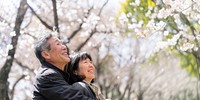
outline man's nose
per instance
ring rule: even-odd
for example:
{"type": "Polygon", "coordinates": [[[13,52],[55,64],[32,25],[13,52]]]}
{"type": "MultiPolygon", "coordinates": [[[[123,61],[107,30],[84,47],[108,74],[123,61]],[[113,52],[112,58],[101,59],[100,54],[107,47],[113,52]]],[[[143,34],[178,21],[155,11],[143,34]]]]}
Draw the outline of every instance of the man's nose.
{"type": "Polygon", "coordinates": [[[66,49],[67,48],[63,43],[62,45],[62,49],[66,49]]]}

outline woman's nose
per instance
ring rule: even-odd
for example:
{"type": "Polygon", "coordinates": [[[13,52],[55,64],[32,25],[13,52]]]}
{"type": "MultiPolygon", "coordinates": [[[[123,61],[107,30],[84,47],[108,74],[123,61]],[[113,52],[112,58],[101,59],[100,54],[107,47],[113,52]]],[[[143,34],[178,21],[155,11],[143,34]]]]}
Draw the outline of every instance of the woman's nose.
{"type": "Polygon", "coordinates": [[[91,62],[89,66],[93,68],[94,69],[96,68],[94,66],[91,62]]]}

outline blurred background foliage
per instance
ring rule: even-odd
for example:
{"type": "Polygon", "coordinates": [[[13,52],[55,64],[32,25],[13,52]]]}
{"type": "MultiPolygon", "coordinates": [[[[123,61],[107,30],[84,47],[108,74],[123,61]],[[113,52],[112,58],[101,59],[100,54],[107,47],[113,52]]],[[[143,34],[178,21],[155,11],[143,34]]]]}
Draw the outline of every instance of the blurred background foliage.
{"type": "MultiPolygon", "coordinates": [[[[200,72],[199,74],[200,69],[199,60],[200,62],[199,55],[199,37],[198,39],[199,33],[199,20],[195,18],[191,18],[193,17],[192,13],[193,14],[195,15],[200,13],[194,8],[197,3],[198,2],[187,0],[182,2],[188,2],[188,5],[183,8],[178,9],[172,7],[173,4],[167,4],[164,2],[168,2],[172,3],[174,2],[170,0],[168,1],[163,0],[159,1],[147,0],[126,0],[126,1],[122,6],[122,11],[128,15],[132,15],[131,16],[127,16],[129,20],[129,23],[133,24],[132,23],[132,18],[135,18],[137,21],[137,23],[142,22],[143,27],[145,27],[148,22],[153,21],[156,25],[156,23],[163,22],[164,24],[159,30],[155,30],[164,33],[167,31],[167,34],[163,34],[162,38],[164,42],[165,41],[168,42],[169,48],[177,50],[179,54],[177,55],[180,57],[181,61],[181,65],[182,67],[187,69],[192,75],[194,75],[199,78],[200,72]],[[152,18],[153,14],[161,12],[161,10],[166,10],[166,12],[163,12],[167,15],[162,14],[160,18],[158,15],[156,17],[152,18]],[[179,35],[175,41],[172,42],[175,42],[170,44],[171,40],[176,36],[174,35],[179,35]],[[183,47],[187,45],[192,47],[187,47],[183,47]],[[157,3],[157,5],[154,4],[157,3]],[[166,14],[169,13],[169,15],[166,14]],[[139,2],[138,4],[136,3],[139,2]]],[[[154,34],[152,33],[146,33],[149,34],[154,34]]],[[[178,8],[178,4],[177,7],[178,8]]]]}

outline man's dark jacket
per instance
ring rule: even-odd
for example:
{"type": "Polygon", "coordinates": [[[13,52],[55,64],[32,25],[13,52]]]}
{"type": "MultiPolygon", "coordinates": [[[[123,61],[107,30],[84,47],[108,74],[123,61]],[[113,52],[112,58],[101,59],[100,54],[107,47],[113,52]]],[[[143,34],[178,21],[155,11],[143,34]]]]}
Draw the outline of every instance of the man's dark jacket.
{"type": "Polygon", "coordinates": [[[87,97],[87,96],[82,94],[79,90],[79,87],[71,85],[68,84],[67,80],[66,80],[68,76],[67,75],[64,71],[62,71],[56,67],[48,63],[43,63],[41,67],[40,67],[38,72],[36,76],[36,78],[33,89],[33,96],[32,100],[96,100],[91,97],[87,97]]]}

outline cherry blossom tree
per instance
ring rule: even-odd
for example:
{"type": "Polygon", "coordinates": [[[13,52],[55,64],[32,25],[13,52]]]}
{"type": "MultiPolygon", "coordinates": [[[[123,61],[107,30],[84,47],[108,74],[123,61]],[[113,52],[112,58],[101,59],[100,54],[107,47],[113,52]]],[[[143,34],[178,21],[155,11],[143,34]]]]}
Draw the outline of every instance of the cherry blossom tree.
{"type": "MultiPolygon", "coordinates": [[[[135,2],[127,3],[123,4],[126,6],[129,4],[136,8],[126,8],[130,10],[135,10],[131,14],[130,11],[125,12],[124,9],[119,10],[126,13],[118,13],[118,10],[114,4],[117,4],[115,0],[102,0],[98,1],[90,0],[53,0],[49,1],[37,0],[23,0],[19,1],[13,0],[2,0],[0,6],[2,9],[0,12],[0,42],[0,63],[1,73],[0,77],[1,81],[0,84],[1,90],[0,99],[23,100],[30,99],[32,94],[31,92],[32,86],[37,70],[40,65],[34,54],[34,42],[37,37],[45,32],[51,32],[57,34],[69,47],[73,51],[86,51],[92,55],[96,69],[96,79],[95,83],[100,87],[102,92],[106,98],[116,100],[147,100],[151,99],[158,100],[167,100],[175,98],[179,96],[179,91],[184,90],[188,90],[185,92],[180,92],[188,95],[195,89],[191,88],[190,92],[187,87],[194,86],[194,79],[187,76],[186,72],[178,67],[174,68],[173,65],[177,66],[177,59],[172,55],[164,55],[157,51],[165,50],[169,45],[161,45],[154,49],[155,46],[157,46],[156,41],[159,44],[167,44],[170,42],[162,43],[169,39],[171,40],[176,39],[177,42],[182,36],[172,34],[177,27],[178,31],[180,22],[176,22],[175,13],[172,14],[164,13],[165,9],[170,9],[168,12],[175,8],[170,8],[170,5],[163,1],[162,3],[156,3],[151,0],[143,1],[141,6],[140,0],[135,0],[135,2]],[[156,51],[163,59],[157,64],[148,63],[149,59],[156,51]],[[177,85],[177,81],[185,81],[183,82],[177,85]],[[139,5],[140,9],[136,9],[139,5]],[[162,7],[166,8],[162,11],[162,7]],[[172,28],[176,27],[172,32],[172,28]],[[9,51],[13,51],[12,55],[9,51]],[[172,84],[169,88],[168,84],[172,84]],[[167,16],[166,18],[162,16],[167,16]],[[172,79],[168,77],[173,77],[172,79]]],[[[181,15],[183,19],[182,13],[187,18],[188,14],[182,11],[181,15]]],[[[195,9],[197,3],[193,0],[195,9]]],[[[177,44],[172,46],[177,47],[182,45],[177,44]]],[[[188,26],[187,24],[180,27],[184,27],[188,26]]],[[[198,25],[194,27],[198,30],[198,25]]],[[[183,53],[189,54],[187,51],[183,53]]]]}
{"type": "Polygon", "coordinates": [[[26,4],[26,0],[22,0],[19,7],[16,19],[14,28],[14,32],[12,33],[11,44],[9,48],[8,54],[8,58],[7,56],[5,63],[1,69],[0,72],[1,73],[0,76],[0,82],[1,80],[0,87],[0,98],[7,100],[9,98],[8,95],[8,91],[7,93],[8,87],[8,82],[7,84],[8,76],[9,74],[13,63],[14,57],[16,51],[17,43],[20,33],[20,29],[25,13],[26,15],[27,8],[26,4]]]}
{"type": "MultiPolygon", "coordinates": [[[[9,1],[1,1],[5,3],[1,3],[2,8],[0,17],[1,23],[1,42],[2,40],[1,49],[1,70],[0,81],[1,79],[0,87],[1,91],[0,98],[6,99],[30,99],[33,80],[38,67],[39,67],[39,63],[36,58],[33,51],[34,44],[34,40],[40,35],[45,32],[53,32],[59,36],[63,41],[68,42],[69,47],[74,51],[87,50],[86,48],[90,48],[94,46],[102,41],[97,39],[100,35],[105,34],[112,33],[111,27],[105,24],[109,19],[108,17],[104,16],[106,7],[110,0],[106,0],[101,2],[95,2],[92,0],[79,1],[75,0],[71,1],[53,0],[50,2],[30,0],[26,1],[25,0],[21,0],[22,4],[18,1],[11,0],[9,1]],[[16,20],[14,18],[9,16],[16,16],[16,20]],[[19,86],[23,83],[23,87],[19,86]],[[98,33],[99,35],[94,36],[98,33]],[[20,90],[24,91],[18,92],[20,90]]],[[[115,12],[110,11],[110,16],[115,12]]]]}
{"type": "Polygon", "coordinates": [[[156,54],[161,51],[173,52],[175,54],[180,58],[180,65],[181,67],[186,69],[191,75],[196,76],[198,80],[197,83],[196,87],[197,95],[197,99],[199,100],[199,91],[198,93],[199,87],[200,73],[199,60],[200,62],[199,55],[199,23],[199,2],[196,0],[183,0],[185,1],[179,0],[156,0],[158,1],[150,0],[126,0],[126,4],[125,2],[123,6],[122,12],[124,12],[123,17],[127,18],[127,23],[124,24],[128,27],[127,30],[129,34],[134,33],[135,36],[146,37],[154,37],[154,42],[157,42],[154,50],[154,54],[156,54]]]}

